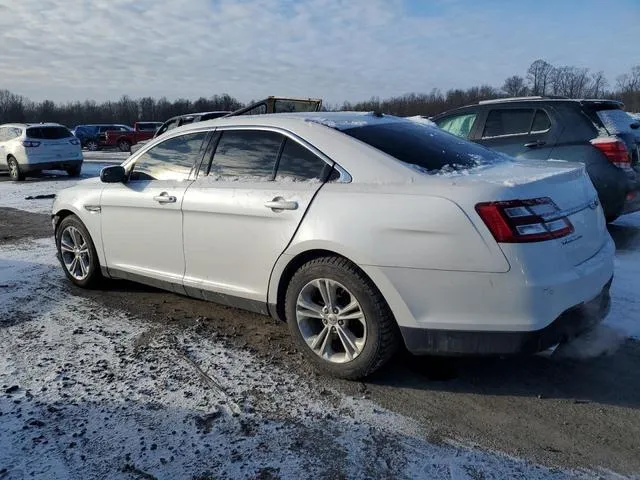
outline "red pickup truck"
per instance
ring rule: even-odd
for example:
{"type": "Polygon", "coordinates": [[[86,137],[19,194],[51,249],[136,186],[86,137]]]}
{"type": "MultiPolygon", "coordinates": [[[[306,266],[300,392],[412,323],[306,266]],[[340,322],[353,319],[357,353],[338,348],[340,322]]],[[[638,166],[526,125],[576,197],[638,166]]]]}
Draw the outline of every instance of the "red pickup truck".
{"type": "Polygon", "coordinates": [[[152,139],[157,129],[162,126],[162,122],[135,122],[133,131],[107,131],[105,135],[105,139],[102,145],[106,147],[116,147],[124,152],[128,152],[131,150],[131,146],[139,142],[152,139]]]}

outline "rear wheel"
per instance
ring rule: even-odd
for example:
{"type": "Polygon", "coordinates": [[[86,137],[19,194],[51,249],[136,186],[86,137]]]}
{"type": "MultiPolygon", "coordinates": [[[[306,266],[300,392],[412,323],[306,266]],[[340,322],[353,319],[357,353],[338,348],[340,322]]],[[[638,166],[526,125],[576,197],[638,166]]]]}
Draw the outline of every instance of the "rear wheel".
{"type": "Polygon", "coordinates": [[[71,177],[79,177],[81,173],[81,166],[73,166],[75,167],[70,167],[66,169],[67,174],[71,177]]]}
{"type": "Polygon", "coordinates": [[[23,181],[25,178],[25,176],[21,169],[17,161],[13,156],[8,156],[7,162],[9,170],[10,178],[14,181],[23,181]]]}
{"type": "Polygon", "coordinates": [[[60,262],[67,277],[74,284],[81,287],[88,288],[96,284],[101,277],[100,268],[95,247],[89,233],[84,225],[76,215],[70,215],[63,219],[57,229],[56,234],[56,245],[60,262]]]}
{"type": "Polygon", "coordinates": [[[392,357],[399,345],[399,332],[392,314],[382,295],[368,277],[356,266],[344,258],[331,256],[319,258],[308,262],[297,271],[291,280],[286,292],[286,319],[295,342],[308,359],[321,370],[334,376],[347,379],[358,379],[373,373],[392,357]]]}
{"type": "Polygon", "coordinates": [[[118,142],[118,147],[120,151],[125,152],[129,152],[131,149],[131,144],[129,141],[125,140],[122,140],[118,142]]]}

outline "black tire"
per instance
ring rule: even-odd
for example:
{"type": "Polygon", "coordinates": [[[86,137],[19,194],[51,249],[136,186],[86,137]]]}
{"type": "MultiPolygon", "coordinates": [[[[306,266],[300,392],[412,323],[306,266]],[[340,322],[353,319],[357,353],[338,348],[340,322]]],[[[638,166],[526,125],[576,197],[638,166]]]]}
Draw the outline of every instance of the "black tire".
{"type": "Polygon", "coordinates": [[[122,140],[118,142],[118,147],[120,151],[125,152],[130,152],[131,148],[131,144],[129,141],[125,140],[122,140]]]}
{"type": "Polygon", "coordinates": [[[83,288],[90,288],[96,286],[102,278],[99,262],[95,246],[87,229],[78,217],[74,215],[70,215],[61,220],[56,230],[55,241],[59,260],[67,278],[76,285],[83,288]],[[87,264],[88,268],[88,272],[85,278],[79,279],[73,276],[65,264],[61,247],[62,238],[65,232],[70,226],[79,231],[88,246],[87,252],[88,260],[87,264]]]}
{"type": "Polygon", "coordinates": [[[90,151],[95,151],[99,150],[99,143],[97,140],[91,139],[89,140],[87,140],[85,144],[85,148],[90,151]]]}
{"type": "Polygon", "coordinates": [[[81,173],[81,166],[76,166],[65,169],[69,177],[79,177],[81,173]]]}
{"type": "Polygon", "coordinates": [[[354,380],[368,376],[389,361],[397,350],[400,343],[399,329],[391,311],[382,295],[373,283],[356,265],[344,258],[336,256],[328,256],[312,260],[302,265],[292,278],[288,285],[285,300],[285,310],[286,318],[291,334],[298,349],[303,352],[307,359],[321,371],[340,378],[354,380]],[[343,363],[335,363],[321,357],[312,350],[305,340],[298,325],[296,314],[296,306],[299,294],[305,286],[314,280],[323,278],[337,282],[347,289],[360,305],[366,325],[366,339],[361,351],[356,357],[343,363]]]}
{"type": "Polygon", "coordinates": [[[10,178],[14,181],[25,181],[25,173],[21,170],[19,165],[17,161],[12,155],[7,158],[7,163],[9,170],[10,178]]]}

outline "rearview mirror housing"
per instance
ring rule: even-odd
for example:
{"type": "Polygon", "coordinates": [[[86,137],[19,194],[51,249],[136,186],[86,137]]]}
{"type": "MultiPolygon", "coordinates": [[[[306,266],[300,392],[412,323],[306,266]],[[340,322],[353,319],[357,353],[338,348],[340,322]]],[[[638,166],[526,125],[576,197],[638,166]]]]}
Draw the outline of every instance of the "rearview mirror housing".
{"type": "Polygon", "coordinates": [[[102,182],[107,183],[122,183],[126,178],[126,172],[124,168],[120,165],[116,165],[103,168],[100,173],[100,178],[102,182]]]}
{"type": "Polygon", "coordinates": [[[640,128],[640,122],[635,122],[630,125],[630,128],[635,129],[636,129],[640,128]]]}

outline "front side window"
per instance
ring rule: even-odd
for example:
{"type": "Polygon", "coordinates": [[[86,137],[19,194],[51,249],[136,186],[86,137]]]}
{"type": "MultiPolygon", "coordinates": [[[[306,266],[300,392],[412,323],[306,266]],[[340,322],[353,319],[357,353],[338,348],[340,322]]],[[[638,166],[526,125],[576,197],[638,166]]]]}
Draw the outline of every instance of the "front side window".
{"type": "Polygon", "coordinates": [[[263,103],[241,114],[244,115],[251,115],[266,114],[267,112],[267,108],[266,104],[263,103]]]}
{"type": "Polygon", "coordinates": [[[529,133],[534,114],[534,109],[494,109],[489,112],[485,125],[483,133],[483,138],[499,137],[509,135],[524,135],[529,133]]]}
{"type": "Polygon", "coordinates": [[[201,159],[203,142],[208,132],[197,132],[168,139],[156,145],[141,155],[136,161],[129,180],[187,180],[194,164],[201,159]]]}
{"type": "Polygon", "coordinates": [[[312,152],[295,141],[287,138],[278,165],[276,176],[276,181],[293,181],[320,180],[326,178],[331,167],[324,161],[312,152]]]}
{"type": "Polygon", "coordinates": [[[475,113],[469,113],[446,118],[436,121],[437,125],[442,129],[454,135],[464,138],[468,138],[474,125],[477,114],[475,113]]]}
{"type": "Polygon", "coordinates": [[[229,130],[223,131],[215,151],[209,174],[221,180],[239,180],[243,179],[258,180],[272,180],[276,161],[279,153],[283,138],[280,134],[268,131],[252,130],[229,130]]]}

